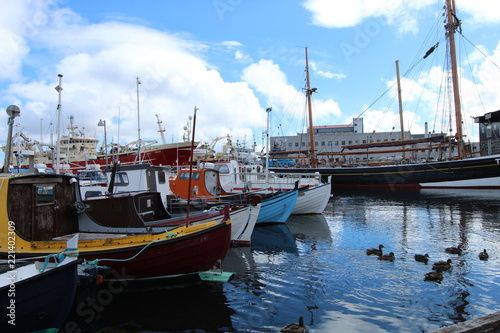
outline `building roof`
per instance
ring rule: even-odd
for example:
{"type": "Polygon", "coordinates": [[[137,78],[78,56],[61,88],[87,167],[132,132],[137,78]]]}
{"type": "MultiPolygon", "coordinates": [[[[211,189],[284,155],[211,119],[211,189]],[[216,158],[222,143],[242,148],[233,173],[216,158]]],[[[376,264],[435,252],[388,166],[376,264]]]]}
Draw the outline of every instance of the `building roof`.
{"type": "Polygon", "coordinates": [[[349,128],[354,126],[351,124],[348,125],[327,125],[317,126],[313,126],[313,129],[327,129],[344,128],[349,128]]]}

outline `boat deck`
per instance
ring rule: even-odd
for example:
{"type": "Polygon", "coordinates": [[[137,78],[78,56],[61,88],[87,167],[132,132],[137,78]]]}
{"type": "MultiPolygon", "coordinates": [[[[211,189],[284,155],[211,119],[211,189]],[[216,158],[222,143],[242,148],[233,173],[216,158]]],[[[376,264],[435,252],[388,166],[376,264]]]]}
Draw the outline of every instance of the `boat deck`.
{"type": "Polygon", "coordinates": [[[72,238],[73,236],[78,235],[80,241],[81,240],[93,240],[102,239],[117,238],[129,236],[130,235],[125,234],[111,233],[94,233],[81,232],[77,233],[71,234],[55,237],[51,240],[56,241],[66,241],[72,238]]]}

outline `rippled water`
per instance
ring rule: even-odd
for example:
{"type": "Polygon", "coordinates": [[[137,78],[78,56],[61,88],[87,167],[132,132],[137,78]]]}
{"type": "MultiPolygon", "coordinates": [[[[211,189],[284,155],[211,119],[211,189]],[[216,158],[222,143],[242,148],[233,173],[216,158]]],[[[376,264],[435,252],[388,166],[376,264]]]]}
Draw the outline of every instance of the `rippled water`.
{"type": "Polygon", "coordinates": [[[336,192],[323,215],[291,217],[285,225],[270,225],[256,228],[252,238],[252,248],[231,248],[224,262],[223,270],[235,272],[234,278],[226,283],[200,282],[183,280],[124,286],[123,291],[111,294],[101,307],[94,306],[94,318],[90,316],[92,306],[87,305],[85,314],[74,312],[69,322],[76,328],[90,331],[115,332],[278,332],[281,327],[303,316],[309,332],[427,332],[500,310],[500,191],[422,190],[409,192],[372,191],[336,192]],[[424,281],[424,274],[430,271],[433,261],[452,259],[453,269],[445,273],[442,283],[424,281]],[[395,262],[385,262],[366,255],[365,250],[383,244],[386,252],[395,252],[395,262]],[[446,254],[445,247],[461,245],[465,251],[461,256],[446,254]],[[415,262],[414,253],[430,254],[429,264],[415,262]],[[486,248],[490,256],[489,261],[479,261],[477,254],[486,248]]]}

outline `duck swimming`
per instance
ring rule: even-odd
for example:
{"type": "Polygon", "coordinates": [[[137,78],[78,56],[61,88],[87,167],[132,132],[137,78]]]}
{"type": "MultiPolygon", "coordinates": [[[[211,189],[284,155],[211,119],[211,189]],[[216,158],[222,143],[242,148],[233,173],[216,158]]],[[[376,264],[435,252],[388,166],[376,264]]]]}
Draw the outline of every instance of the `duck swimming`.
{"type": "Polygon", "coordinates": [[[450,270],[452,261],[451,259],[446,260],[448,261],[439,261],[434,263],[432,268],[433,270],[442,271],[450,270]]]}
{"type": "Polygon", "coordinates": [[[460,255],[462,254],[462,250],[461,246],[457,246],[459,247],[451,247],[445,248],[445,252],[452,254],[456,254],[460,255]]]}
{"type": "Polygon", "coordinates": [[[428,272],[430,273],[426,273],[424,279],[426,281],[442,281],[443,277],[443,275],[439,272],[428,272]]]}
{"type": "Polygon", "coordinates": [[[427,263],[429,259],[429,255],[427,254],[421,255],[423,254],[415,254],[414,259],[415,257],[415,260],[419,262],[423,262],[427,264],[427,263]]]}
{"type": "Polygon", "coordinates": [[[395,257],[394,253],[392,252],[390,252],[389,255],[380,255],[378,258],[378,260],[392,261],[390,262],[394,261],[395,257]]]}
{"type": "Polygon", "coordinates": [[[487,252],[485,248],[482,252],[480,252],[478,256],[480,260],[487,260],[489,258],[489,254],[487,252]]]}
{"type": "Polygon", "coordinates": [[[292,323],[287,325],[280,330],[280,333],[304,333],[305,331],[305,327],[302,315],[299,319],[299,323],[298,324],[292,323]]]}
{"type": "Polygon", "coordinates": [[[366,252],[367,255],[377,255],[379,256],[383,254],[382,252],[382,248],[384,248],[384,247],[381,243],[378,248],[379,249],[375,248],[367,249],[366,252]]]}

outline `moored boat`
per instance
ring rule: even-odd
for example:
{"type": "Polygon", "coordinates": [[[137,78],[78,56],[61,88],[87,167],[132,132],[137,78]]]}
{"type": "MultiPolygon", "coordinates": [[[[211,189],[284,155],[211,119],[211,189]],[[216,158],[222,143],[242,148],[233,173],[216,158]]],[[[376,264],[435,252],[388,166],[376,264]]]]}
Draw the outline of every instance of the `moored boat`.
{"type": "MultiPolygon", "coordinates": [[[[459,71],[455,48],[455,37],[458,31],[461,35],[462,22],[458,19],[454,1],[446,0],[445,11],[445,35],[449,52],[449,58],[447,62],[451,67],[446,71],[451,74],[448,95],[454,97],[442,105],[453,105],[453,110],[448,114],[454,114],[456,133],[447,137],[443,137],[441,144],[448,150],[448,156],[438,160],[431,160],[419,161],[408,159],[403,159],[397,163],[389,163],[392,165],[360,166],[349,165],[333,167],[311,167],[307,164],[303,167],[276,167],[270,168],[276,172],[319,172],[325,177],[331,177],[332,189],[336,187],[365,187],[393,189],[398,188],[460,188],[493,189],[500,188],[500,154],[478,157],[474,155],[470,143],[464,141],[462,113],[462,105],[458,81],[459,71]]],[[[438,137],[430,137],[426,135],[422,142],[418,143],[414,140],[405,140],[403,135],[400,142],[386,141],[343,146],[344,149],[359,149],[359,155],[363,154],[387,152],[387,150],[380,150],[400,145],[401,149],[395,149],[390,151],[411,154],[412,151],[421,150],[429,151],[438,149],[433,140],[438,137]]],[[[310,121],[309,131],[311,146],[310,155],[313,161],[322,153],[317,153],[314,148],[314,129],[310,121]]],[[[440,44],[436,43],[427,51],[422,60],[427,58],[440,44]]],[[[488,122],[488,117],[477,117],[477,120],[488,122]]],[[[308,99],[311,93],[307,88],[308,99]]]]}
{"type": "MultiPolygon", "coordinates": [[[[154,140],[146,141],[144,140],[131,142],[125,145],[111,144],[102,145],[98,150],[99,139],[82,133],[74,123],[74,116],[69,116],[70,123],[67,128],[69,132],[61,137],[59,141],[60,149],[59,164],[68,165],[71,172],[76,174],[78,170],[85,169],[90,162],[104,168],[117,160],[124,165],[146,162],[155,165],[189,165],[193,143],[186,141],[167,143],[164,139],[161,144],[154,140]]],[[[48,168],[55,169],[57,158],[54,154],[54,145],[41,142],[29,138],[21,132],[13,137],[12,142],[18,141],[17,149],[13,150],[10,165],[18,166],[25,169],[29,168],[29,161],[32,157],[34,164],[44,164],[48,168]]],[[[159,132],[163,135],[164,130],[160,128],[159,132]]]]}
{"type": "Polygon", "coordinates": [[[331,195],[331,184],[327,176],[324,182],[319,172],[290,173],[286,172],[269,172],[262,166],[255,164],[241,164],[234,160],[230,160],[222,162],[208,163],[206,165],[213,165],[213,168],[219,171],[221,182],[221,186],[228,192],[243,193],[247,191],[254,192],[265,192],[263,193],[291,190],[295,188],[297,183],[299,192],[296,204],[291,214],[319,214],[323,212],[331,195]]]}
{"type": "Polygon", "coordinates": [[[190,196],[192,201],[201,200],[206,205],[210,205],[217,204],[221,202],[241,204],[243,203],[252,204],[260,203],[260,209],[256,223],[264,223],[269,222],[280,223],[284,223],[291,214],[296,205],[298,194],[297,183],[294,184],[294,188],[286,191],[275,191],[269,192],[266,188],[255,191],[251,190],[247,190],[234,193],[230,193],[226,192],[220,182],[219,171],[205,164],[205,167],[197,169],[181,169],[176,176],[169,180],[172,192],[179,198],[186,199],[190,196]]]}
{"type": "MultiPolygon", "coordinates": [[[[0,214],[0,258],[6,259],[11,251],[15,251],[17,258],[27,258],[45,256],[59,251],[65,247],[65,240],[75,234],[79,234],[80,259],[101,262],[116,272],[122,279],[141,278],[151,278],[195,273],[208,270],[223,259],[230,244],[231,222],[228,218],[220,222],[214,221],[195,224],[164,226],[161,232],[150,229],[146,226],[127,228],[121,228],[114,232],[111,228],[94,232],[85,232],[80,230],[80,225],[97,225],[88,214],[80,196],[79,186],[76,178],[68,175],[43,175],[38,174],[17,177],[7,176],[0,177],[0,206],[5,207],[0,214]],[[7,249],[9,228],[9,220],[15,224],[15,245],[7,249]]],[[[130,216],[112,215],[113,206],[109,205],[109,220],[124,226],[129,224],[130,216]]]]}
{"type": "MultiPolygon", "coordinates": [[[[114,179],[113,188],[97,186],[81,186],[81,191],[85,204],[91,206],[90,214],[95,217],[95,221],[106,221],[106,217],[99,217],[95,216],[97,210],[101,215],[108,203],[99,201],[103,197],[111,201],[122,201],[129,197],[135,197],[135,199],[129,199],[130,203],[121,205],[121,207],[135,207],[140,213],[143,208],[139,208],[139,202],[151,202],[156,208],[147,207],[144,211],[155,211],[155,214],[141,214],[141,220],[149,227],[161,229],[163,225],[183,224],[186,217],[187,203],[175,199],[168,183],[172,173],[170,167],[152,166],[146,163],[123,166],[117,166],[115,171],[108,171],[109,180],[114,179]]],[[[260,210],[260,203],[254,202],[250,206],[245,202],[237,202],[229,207],[229,215],[232,223],[231,230],[231,240],[233,244],[242,245],[250,244],[251,231],[260,210]]],[[[191,209],[189,218],[192,223],[200,223],[212,220],[221,221],[224,217],[224,213],[220,208],[225,204],[221,202],[213,202],[209,205],[198,201],[199,197],[195,197],[190,202],[191,209]]]]}
{"type": "Polygon", "coordinates": [[[80,261],[75,257],[65,257],[60,263],[28,262],[20,263],[13,255],[7,263],[0,266],[6,265],[9,270],[0,272],[0,306],[2,307],[3,319],[0,324],[0,331],[5,332],[57,332],[63,325],[69,313],[77,292],[78,280],[78,265],[80,261]]]}

